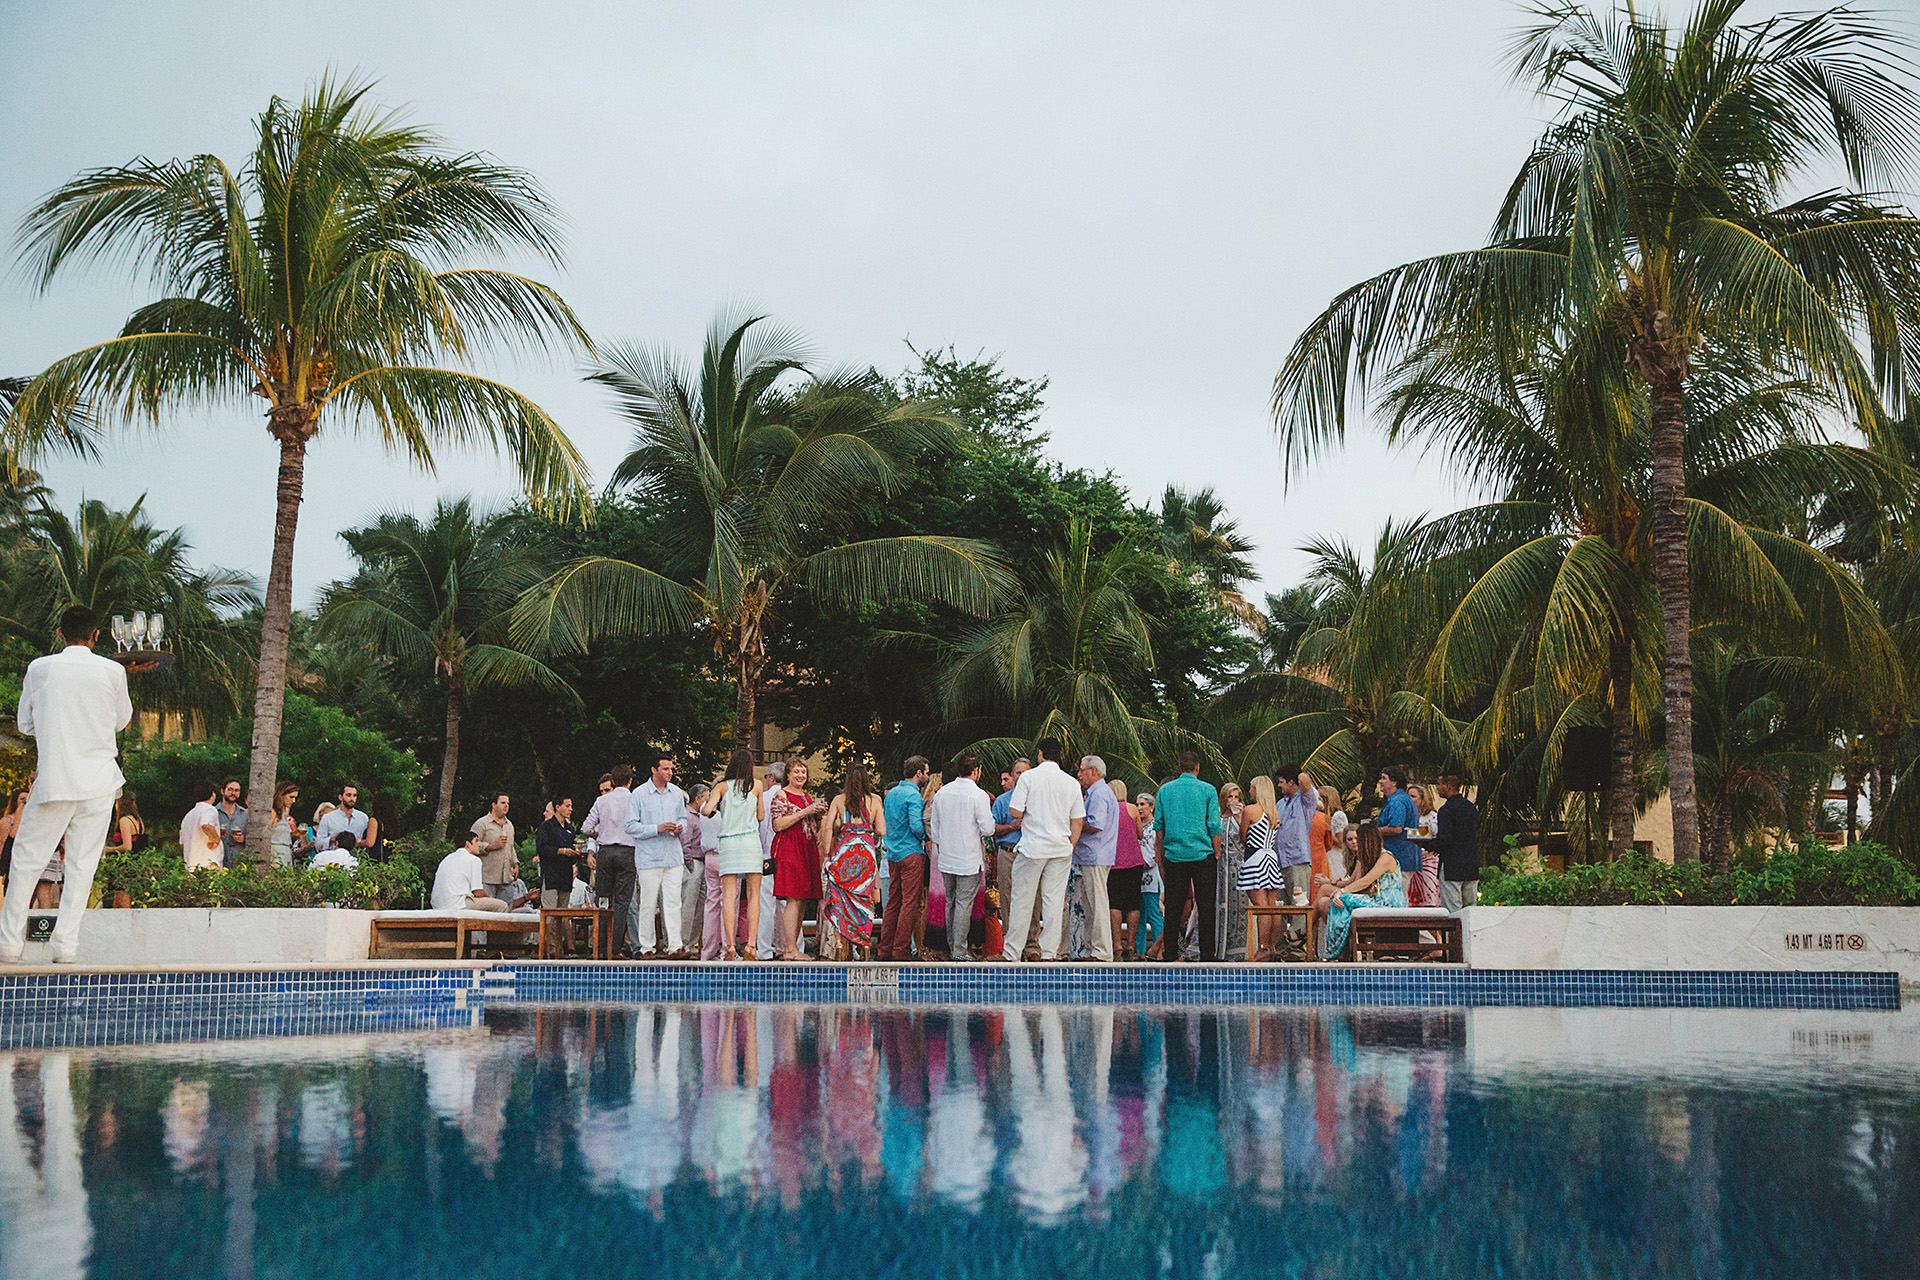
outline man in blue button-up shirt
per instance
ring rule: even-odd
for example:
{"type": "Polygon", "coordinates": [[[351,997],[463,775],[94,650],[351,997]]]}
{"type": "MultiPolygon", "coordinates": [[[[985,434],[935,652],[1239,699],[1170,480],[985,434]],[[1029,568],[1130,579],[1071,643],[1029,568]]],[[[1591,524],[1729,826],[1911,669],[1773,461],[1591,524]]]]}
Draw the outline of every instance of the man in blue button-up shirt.
{"type": "Polygon", "coordinates": [[[889,882],[876,958],[882,961],[904,961],[912,959],[912,941],[925,900],[927,876],[923,789],[930,776],[930,761],[916,754],[904,761],[903,778],[885,796],[882,803],[886,829],[882,844],[889,866],[889,882]]]}
{"type": "Polygon", "coordinates": [[[663,754],[656,757],[648,779],[633,787],[625,830],[633,842],[636,877],[634,935],[636,957],[653,955],[657,936],[654,911],[659,907],[665,919],[667,950],[663,959],[685,959],[681,936],[681,896],[684,879],[684,855],[680,836],[686,822],[687,796],[672,780],[675,764],[673,757],[663,754]]]}
{"type": "Polygon", "coordinates": [[[1084,794],[1085,819],[1071,859],[1079,878],[1080,897],[1085,915],[1089,959],[1101,962],[1112,962],[1112,933],[1107,891],[1108,875],[1116,859],[1121,805],[1106,779],[1107,768],[1102,757],[1088,755],[1081,759],[1077,775],[1084,794]]]}
{"type": "MultiPolygon", "coordinates": [[[[1319,807],[1319,795],[1310,774],[1294,763],[1281,766],[1277,779],[1279,794],[1276,800],[1278,823],[1273,842],[1284,877],[1288,902],[1303,903],[1310,900],[1312,878],[1310,837],[1313,818],[1319,807]]],[[[1289,951],[1296,951],[1304,946],[1303,935],[1289,920],[1289,951]]]]}

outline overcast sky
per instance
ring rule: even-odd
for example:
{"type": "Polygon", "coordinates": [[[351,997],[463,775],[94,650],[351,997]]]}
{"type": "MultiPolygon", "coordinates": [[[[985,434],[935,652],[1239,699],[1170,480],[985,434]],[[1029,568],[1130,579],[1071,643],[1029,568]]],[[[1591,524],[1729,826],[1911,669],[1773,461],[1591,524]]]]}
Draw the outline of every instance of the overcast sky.
{"type": "MultiPolygon", "coordinates": [[[[596,337],[694,349],[717,308],[750,305],[804,331],[826,362],[899,369],[913,343],[999,355],[1010,372],[1052,378],[1045,424],[1060,462],[1116,472],[1142,502],[1169,483],[1215,487],[1251,538],[1269,590],[1290,584],[1309,536],[1368,538],[1387,515],[1449,509],[1473,498],[1437,467],[1388,455],[1368,433],[1285,490],[1266,402],[1291,340],[1341,288],[1406,259],[1478,242],[1547,108],[1507,82],[1501,56],[1522,10],[1506,0],[1118,4],[946,3],[731,4],[255,3],[0,0],[0,43],[16,52],[0,85],[0,220],[9,232],[29,205],[84,167],[213,151],[239,168],[252,121],[273,94],[294,98],[328,66],[378,79],[375,95],[464,149],[484,150],[536,173],[569,219],[567,267],[550,277],[596,337]]],[[[276,453],[253,406],[181,417],[90,465],[61,460],[44,468],[65,505],[91,495],[122,505],[143,493],[158,521],[185,527],[199,560],[266,574],[276,453]]],[[[336,532],[385,509],[425,510],[436,493],[511,498],[513,479],[494,458],[448,453],[430,477],[333,426],[311,453],[295,568],[299,603],[349,566],[336,532]]],[[[112,270],[64,276],[42,297],[12,273],[0,285],[0,373],[26,374],[116,330],[146,291],[112,270]]],[[[494,365],[553,412],[603,478],[627,448],[627,432],[570,366],[494,365]]]]}

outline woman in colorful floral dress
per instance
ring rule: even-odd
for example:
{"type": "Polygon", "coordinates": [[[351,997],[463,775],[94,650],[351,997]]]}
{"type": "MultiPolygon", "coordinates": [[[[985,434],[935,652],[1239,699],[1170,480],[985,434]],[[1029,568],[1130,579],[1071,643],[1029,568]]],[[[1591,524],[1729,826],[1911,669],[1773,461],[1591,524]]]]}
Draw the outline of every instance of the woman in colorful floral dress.
{"type": "Polygon", "coordinates": [[[1325,890],[1315,906],[1326,917],[1321,937],[1323,959],[1336,959],[1343,949],[1350,929],[1352,912],[1361,908],[1386,908],[1405,909],[1408,905],[1402,876],[1395,856],[1384,849],[1376,828],[1368,824],[1358,827],[1358,856],[1355,868],[1366,867],[1325,890]]]}
{"type": "Polygon", "coordinates": [[[825,860],[826,899],[825,914],[837,934],[835,949],[837,959],[848,959],[848,948],[871,946],[874,920],[872,910],[877,877],[877,852],[886,831],[881,799],[873,794],[867,769],[856,764],[848,769],[842,793],[834,798],[821,827],[822,838],[833,842],[825,860]]]}

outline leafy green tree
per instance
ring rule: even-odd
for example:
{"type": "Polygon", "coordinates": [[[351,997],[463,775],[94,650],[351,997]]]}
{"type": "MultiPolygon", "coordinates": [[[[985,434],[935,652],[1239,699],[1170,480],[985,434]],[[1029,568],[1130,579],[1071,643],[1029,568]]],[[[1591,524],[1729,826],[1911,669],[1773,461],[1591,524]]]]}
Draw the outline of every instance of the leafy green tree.
{"type": "MultiPolygon", "coordinates": [[[[309,812],[322,801],[334,799],[343,785],[354,784],[365,796],[381,790],[393,794],[402,807],[413,804],[426,771],[413,754],[396,748],[384,733],[359,725],[340,708],[323,706],[297,692],[289,692],[276,777],[296,782],[302,787],[301,805],[309,812]]],[[[200,743],[171,742],[145,745],[125,752],[126,787],[136,796],[156,834],[165,834],[198,799],[190,794],[195,784],[249,776],[250,733],[246,721],[235,719],[221,735],[200,743]]]]}
{"type": "Polygon", "coordinates": [[[904,483],[922,452],[952,447],[951,425],[931,408],[914,403],[891,404],[874,375],[813,375],[789,392],[782,380],[805,367],[793,335],[761,329],[758,318],[716,321],[708,335],[697,374],[660,352],[615,348],[595,375],[635,427],[635,444],[612,480],[659,509],[667,561],[660,569],[609,556],[588,556],[566,565],[522,605],[519,634],[560,652],[583,650],[594,638],[701,630],[724,657],[736,683],[733,743],[756,743],[756,703],[772,653],[768,644],[788,599],[806,594],[831,609],[892,600],[921,601],[984,614],[1004,576],[999,557],[989,545],[965,539],[918,535],[844,541],[866,502],[884,499],[904,483]]]}
{"type": "Polygon", "coordinates": [[[894,389],[902,401],[942,405],[945,414],[986,451],[1033,455],[1047,443],[1048,436],[1038,425],[1050,380],[1044,377],[1030,380],[1000,369],[998,358],[962,360],[951,345],[943,350],[922,351],[907,344],[918,363],[895,380],[894,389]]]}
{"type": "MultiPolygon", "coordinates": [[[[467,265],[468,255],[526,253],[557,264],[556,216],[530,176],[479,154],[450,154],[432,135],[365,104],[368,86],[324,78],[296,106],[275,98],[258,119],[255,151],[238,174],[214,155],[133,163],[84,172],[30,211],[23,225],[25,266],[42,289],[65,267],[116,256],[152,273],[166,295],[136,310],[117,336],[58,360],[31,382],[8,419],[6,445],[24,458],[120,423],[153,422],[181,407],[262,399],[279,458],[275,527],[254,693],[251,795],[270,794],[280,730],[292,604],[292,556],[308,446],[326,423],[369,431],[387,447],[430,471],[436,444],[489,442],[507,451],[535,499],[561,509],[585,492],[585,464],[553,419],[526,397],[495,380],[443,366],[494,345],[590,350],[585,333],[556,291],[515,272],[467,265]]],[[[267,851],[267,805],[251,811],[247,844],[258,857],[267,851]]]]}
{"type": "Polygon", "coordinates": [[[407,514],[384,514],[371,524],[341,534],[361,567],[352,579],[327,588],[320,613],[321,633],[347,650],[357,648],[391,660],[385,676],[400,683],[439,684],[444,694],[445,735],[438,795],[430,832],[436,840],[443,832],[451,809],[459,758],[462,713],[471,694],[488,686],[536,688],[577,706],[577,696],[561,675],[513,643],[509,627],[517,600],[544,577],[549,566],[521,530],[521,520],[512,512],[476,512],[465,498],[439,502],[427,522],[407,514]]]}
{"type": "Polygon", "coordinates": [[[163,615],[166,639],[177,659],[168,672],[134,676],[133,691],[142,708],[200,712],[215,730],[237,712],[246,691],[250,629],[235,619],[258,600],[256,583],[249,575],[221,569],[198,571],[188,563],[189,546],[180,530],[159,530],[144,514],[144,496],[124,511],[114,511],[99,500],[84,500],[72,517],[42,501],[15,530],[16,542],[0,576],[0,626],[42,654],[53,649],[59,615],[74,604],[86,606],[103,619],[141,611],[163,615]]]}
{"type": "Polygon", "coordinates": [[[1701,344],[1766,351],[1774,364],[1842,396],[1876,448],[1893,444],[1881,391],[1899,414],[1917,365],[1910,339],[1920,315],[1920,220],[1864,192],[1887,188],[1913,157],[1920,105],[1898,37],[1885,25],[1849,9],[1739,24],[1743,0],[1706,0],[1678,31],[1630,6],[1606,12],[1544,4],[1514,47],[1515,74],[1561,105],[1560,120],[1541,137],[1508,193],[1488,247],[1407,263],[1344,292],[1300,337],[1275,382],[1273,404],[1291,464],[1341,436],[1350,389],[1363,392],[1370,374],[1445,333],[1479,330],[1518,349],[1555,328],[1619,331],[1648,395],[1652,480],[1651,542],[1663,621],[1665,713],[1676,859],[1696,858],[1700,840],[1691,750],[1690,588],[1685,439],[1686,403],[1701,344]],[[1789,189],[1838,161],[1855,188],[1791,200],[1789,189]]]}

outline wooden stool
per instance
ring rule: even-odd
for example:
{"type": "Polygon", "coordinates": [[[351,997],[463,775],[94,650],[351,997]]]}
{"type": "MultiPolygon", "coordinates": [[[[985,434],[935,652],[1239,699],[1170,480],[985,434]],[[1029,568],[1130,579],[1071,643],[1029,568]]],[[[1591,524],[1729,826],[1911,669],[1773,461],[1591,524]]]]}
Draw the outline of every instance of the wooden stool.
{"type": "Polygon", "coordinates": [[[1286,903],[1264,906],[1248,903],[1247,912],[1248,957],[1250,961],[1257,950],[1256,918],[1273,917],[1281,920],[1284,928],[1285,917],[1298,914],[1303,918],[1304,930],[1305,961],[1317,958],[1314,937],[1315,915],[1311,905],[1296,905],[1286,903]]]}
{"type": "Polygon", "coordinates": [[[557,947],[549,941],[549,921],[556,925],[557,940],[566,938],[574,920],[586,920],[591,922],[589,958],[599,960],[610,959],[612,910],[595,907],[563,908],[543,908],[540,912],[537,956],[541,959],[556,958],[557,947]]]}

